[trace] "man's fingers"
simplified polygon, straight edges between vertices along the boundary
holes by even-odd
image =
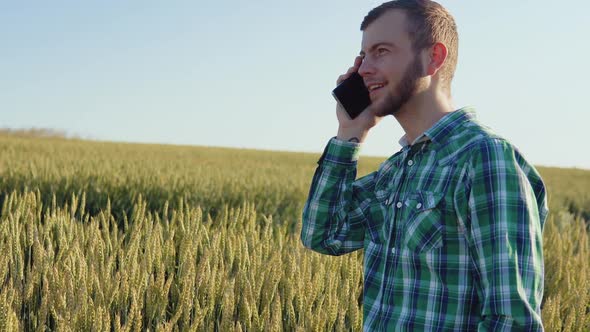
[[[361,63],[362,65],[363,56],[360,55],[356,57],[355,60],[355,65],[356,67],[360,67]]]
[[[362,55],[361,57],[360,55],[355,58],[354,65],[348,69],[348,71],[344,74],[338,77],[337,81],[337,85],[348,78],[352,73],[357,72],[362,62]]]
[[[340,76],[339,77],[337,81],[337,84],[339,84],[345,80],[351,75],[353,71],[351,71],[352,68],[351,66],[351,69],[348,70],[347,73]]]
[[[339,84],[343,81],[347,79],[351,74],[357,71],[357,68],[353,67],[350,67],[346,73],[338,77],[337,84]]]

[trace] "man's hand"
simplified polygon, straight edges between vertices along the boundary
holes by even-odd
[[[380,118],[374,114],[370,106],[365,109],[361,114],[354,119],[350,119],[347,113],[340,103],[337,103],[336,112],[339,123],[339,127],[337,137],[338,139],[347,141],[364,142],[369,130],[377,124],[380,120]],[[350,76],[352,73],[357,72],[362,62],[362,56],[357,56],[354,63],[353,67],[350,67],[347,72],[339,77],[336,84],[339,84]]]

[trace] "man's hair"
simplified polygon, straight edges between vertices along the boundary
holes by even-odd
[[[407,19],[407,31],[410,37],[413,49],[416,53],[424,48],[432,46],[437,42],[443,43],[447,48],[448,53],[444,64],[440,72],[441,81],[443,82],[443,88],[450,95],[451,82],[453,78],[457,63],[458,55],[458,35],[455,21],[451,14],[441,5],[431,0],[397,0],[386,2],[370,11],[365,17],[359,30],[363,31],[372,23],[388,11],[396,9],[405,11]]]

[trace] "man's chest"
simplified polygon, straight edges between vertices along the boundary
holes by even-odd
[[[373,225],[368,225],[368,235],[374,243],[393,246],[394,242],[398,248],[409,249],[419,252],[440,247],[445,243],[445,239],[464,233],[468,201],[465,196],[465,163],[458,158],[450,158],[446,159],[434,150],[418,150],[399,153],[382,165],[376,178],[375,193],[375,201],[371,209]]]

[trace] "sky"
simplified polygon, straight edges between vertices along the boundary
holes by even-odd
[[[54,128],[82,138],[111,141],[213,146],[321,153],[328,140],[337,134],[338,124],[331,92],[339,75],[345,73],[359,52],[362,35],[360,24],[368,11],[384,1],[333,0],[185,1],[0,1],[0,128]],[[590,168],[590,150],[583,142],[587,140],[586,129],[590,123],[590,108],[587,101],[590,72],[588,63],[590,22],[587,18],[590,2],[578,0],[566,1],[479,1],[440,0],[455,18],[459,33],[459,58],[452,89],[455,108],[473,105],[481,121],[514,144],[531,163],[540,166]],[[387,117],[371,130],[363,146],[361,156],[390,156],[401,148],[397,141],[405,133],[393,117]]]

